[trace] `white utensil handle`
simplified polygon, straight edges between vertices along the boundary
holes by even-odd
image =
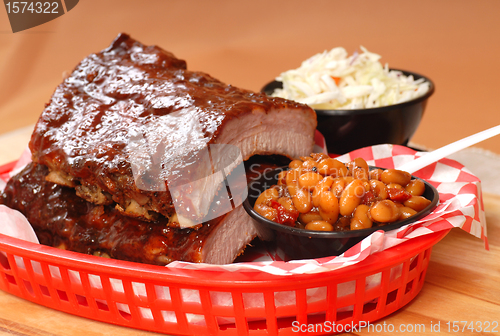
[[[395,168],[413,173],[445,157],[458,151],[497,135],[500,134],[500,125],[488,129],[477,133],[447,145],[428,153],[413,161],[404,164]]]

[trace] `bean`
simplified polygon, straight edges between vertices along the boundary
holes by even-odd
[[[295,194],[296,195],[292,196],[292,200],[295,207],[300,213],[305,213],[309,212],[312,208],[313,204],[312,203],[312,198],[310,193],[307,190],[298,188],[295,190]]]
[[[371,186],[368,180],[362,180],[365,191],[366,192],[370,191],[371,190]]]
[[[356,218],[352,218],[350,221],[349,226],[350,226],[350,230],[360,230],[365,228],[361,222]]]
[[[340,214],[343,216],[350,216],[358,205],[361,203],[361,200],[365,193],[365,189],[362,180],[354,180],[348,184],[342,193],[340,198],[339,205]]]
[[[346,186],[347,185],[353,181],[354,179],[355,181],[354,177],[350,176],[344,176],[346,177],[341,177],[345,182]]]
[[[375,196],[379,198],[380,200],[389,198],[388,197],[388,193],[386,187],[386,185],[382,182],[378,180],[372,179],[371,178],[370,183],[371,189]]]
[[[293,198],[296,195],[297,191],[301,188],[297,185],[290,185],[286,187],[287,193],[291,197]]]
[[[300,174],[300,168],[298,169],[294,169],[288,170],[288,172],[285,179],[288,193],[292,196],[294,196],[298,187],[298,181]]]
[[[337,197],[340,197],[341,194],[345,188],[346,184],[345,180],[342,178],[336,178],[333,182],[331,188],[331,189]]]
[[[382,182],[383,182],[387,184],[394,183],[400,184],[401,186],[405,186],[410,182],[411,178],[411,174],[407,172],[401,170],[393,169],[387,169],[382,172],[381,177]]]
[[[317,184],[313,191],[312,196],[313,205],[317,207],[319,204],[320,198],[322,193],[325,191],[329,190],[333,183],[334,179],[334,178],[330,176],[326,176]]]
[[[255,202],[255,206],[260,204],[271,205],[269,204],[271,200],[277,200],[279,197],[279,193],[277,189],[272,187],[268,189],[261,193]]]
[[[407,184],[405,188],[406,190],[407,191],[414,196],[420,196],[424,194],[425,190],[425,184],[422,180],[418,179],[413,179]]]
[[[317,173],[313,172],[307,172],[299,176],[298,180],[300,188],[304,188],[308,190],[313,190],[316,185],[323,179],[323,176]]]
[[[354,176],[355,178],[368,179],[369,169],[367,162],[362,158],[356,158],[347,164],[350,172],[350,175]]]
[[[352,171],[357,167],[362,168],[368,171],[369,168],[367,162],[362,158],[356,158],[354,159],[348,163],[347,164],[348,169],[351,171]]]
[[[277,201],[288,211],[295,211],[297,210],[293,204],[293,202],[291,198],[289,197],[280,197]]]
[[[299,219],[301,223],[307,224],[307,223],[315,221],[319,221],[323,220],[322,216],[321,216],[319,211],[317,208],[313,208],[312,210],[306,213],[303,213],[299,215]]]
[[[324,211],[320,208],[319,211],[319,213],[321,217],[321,219],[332,224],[332,225],[336,223],[339,217],[338,212],[336,213],[328,213]]]
[[[360,158],[355,158],[353,161],[354,165],[357,167],[365,169],[367,172],[369,169],[369,167],[367,163],[364,159],[359,157]]]
[[[296,160],[292,160],[289,164],[289,168],[293,169],[301,167],[303,163],[303,161],[298,159],[294,159]]]
[[[333,225],[325,221],[323,221],[319,220],[321,221],[317,221],[309,222],[305,227],[305,229],[309,230],[320,231],[333,231]]]
[[[301,172],[300,168],[296,168],[298,169],[292,169],[288,170],[285,180],[286,180],[286,184],[287,186],[292,185],[296,185],[298,184],[298,180],[301,174]]]
[[[413,209],[418,212],[421,211],[427,207],[431,202],[431,201],[422,196],[413,196],[407,200],[403,203],[405,206]]]
[[[277,210],[271,207],[264,204],[259,204],[254,206],[255,211],[264,217],[269,220],[274,221],[277,219],[278,215]]]
[[[333,224],[337,221],[339,213],[339,203],[337,198],[332,191],[327,191],[322,193],[320,200],[319,207],[319,211],[322,218],[326,221]]]
[[[418,212],[411,208],[403,206],[401,206],[400,208],[399,206],[400,212],[399,220],[405,219],[410,217],[416,214]]]
[[[397,183],[390,183],[386,185],[386,188],[389,189],[404,189],[403,186]]]
[[[368,172],[366,169],[358,167],[357,167],[353,169],[352,176],[357,179],[366,180],[368,180],[369,177]]]
[[[399,218],[400,212],[399,208],[397,207],[395,203],[390,200],[382,200],[374,203],[370,208],[370,216],[374,221],[383,223],[387,223],[395,221]]]
[[[356,208],[354,212],[353,217],[351,220],[351,230],[359,229],[363,229],[372,227],[373,222],[371,220],[369,212],[370,208],[369,206],[364,204],[360,204]],[[354,226],[355,228],[352,227]]]
[[[347,171],[348,173],[347,167],[341,162],[335,159],[331,158],[327,158],[322,160],[321,160],[318,165],[318,172],[323,175],[328,176],[336,177],[343,176],[347,176]]]
[[[309,158],[309,159],[303,162],[301,168],[305,171],[317,171],[318,169],[318,163],[311,158]]]
[[[383,170],[378,168],[369,171],[369,179],[372,180],[381,180],[381,175],[383,171]]]

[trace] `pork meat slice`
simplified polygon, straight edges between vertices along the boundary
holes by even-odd
[[[49,173],[48,168],[39,164],[31,163],[9,180],[0,200],[2,204],[22,212],[33,227],[41,243],[47,245],[82,253],[111,257],[117,259],[157,265],[165,265],[175,260],[191,262],[203,262],[217,264],[231,263],[258,234],[266,235],[257,231],[250,218],[241,206],[228,214],[207,223],[196,230],[191,228],[181,229],[167,226],[165,218],[152,222],[143,221],[123,215],[112,206],[92,204],[77,196],[74,189],[47,181],[46,177]]]
[[[187,70],[185,61],[177,59],[174,55],[155,46],[146,46],[121,33],[108,48],[85,58],[57,88],[36,124],[30,143],[33,161],[50,167],[47,180],[76,189],[78,195],[90,202],[103,205],[113,204],[123,214],[151,221],[157,221],[159,214],[169,218],[168,226],[189,226],[206,221],[216,194],[225,191],[229,176],[236,179],[242,170],[241,162],[255,154],[276,154],[292,158],[309,155],[312,151],[316,119],[315,112],[308,106],[227,85],[205,73]]]

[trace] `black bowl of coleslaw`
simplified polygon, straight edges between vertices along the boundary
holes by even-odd
[[[430,84],[426,93],[409,101],[386,106],[356,109],[318,109],[313,107],[316,112],[318,123],[317,128],[324,136],[329,153],[344,154],[356,149],[379,144],[393,144],[406,145],[417,129],[423,116],[429,98],[435,91],[434,83],[428,78],[414,72],[392,69],[400,72],[406,76],[412,76],[416,80],[422,79]],[[283,88],[283,82],[273,81],[263,87],[261,91],[270,96],[278,89]]]

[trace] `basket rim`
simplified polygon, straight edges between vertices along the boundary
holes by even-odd
[[[277,282],[286,287],[294,286],[297,282],[289,280],[301,280],[301,286],[317,282],[319,277],[323,279],[356,278],[363,274],[368,275],[385,268],[401,262],[431,247],[444,237],[451,229],[432,233],[406,241],[389,249],[376,253],[353,265],[334,270],[322,272],[320,276],[316,274],[300,274],[278,275],[258,270],[231,272],[220,269],[209,268],[205,270],[159,266],[106,258],[69,251],[30,242],[2,234],[0,234],[0,251],[48,264],[86,272],[90,274],[105,274],[111,278],[138,279],[155,283],[175,283],[193,287],[207,286],[212,288],[218,285],[225,287],[235,287],[274,286]],[[11,162],[0,166],[0,175],[10,173],[16,162]]]
[[[310,274],[276,275],[257,270],[253,271],[235,272],[209,269],[205,270],[195,269],[185,269],[143,264],[126,261],[105,258],[59,249],[30,242],[0,234],[0,251],[8,253],[32,260],[46,263],[50,265],[63,267],[92,274],[102,274],[114,278],[124,278],[128,279],[139,278],[143,281],[149,281],[158,283],[177,283],[186,286],[205,286],[213,287],[217,285],[235,287],[274,285],[278,282],[284,284],[292,284],[296,282],[291,280],[299,280],[304,284],[317,281],[318,277],[335,279],[344,278],[356,278],[363,274],[371,274],[375,272],[402,262],[434,245],[447,235],[451,228],[415,238],[383,251],[376,253],[353,265],[317,274]]]

